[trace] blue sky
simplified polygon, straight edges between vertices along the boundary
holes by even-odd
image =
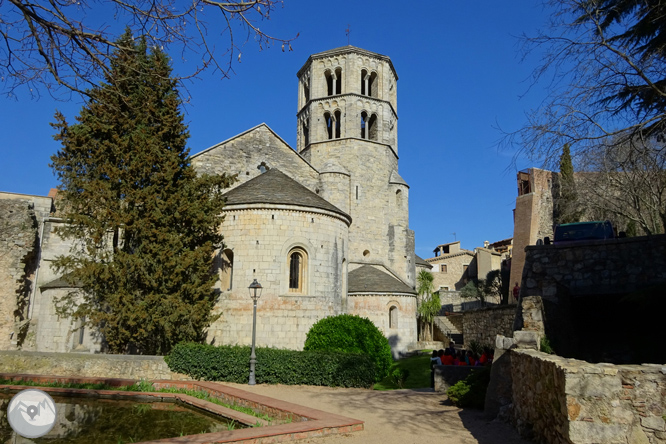
[[[416,232],[416,253],[427,259],[438,244],[461,240],[463,248],[469,249],[513,236],[513,212],[516,195],[516,171],[534,165],[520,157],[515,166],[511,164],[513,152],[497,149],[502,134],[496,126],[515,131],[525,122],[524,112],[539,106],[546,93],[540,87],[530,88],[529,76],[539,59],[535,57],[521,62],[520,46],[517,36],[545,27],[549,12],[538,2],[519,0],[468,2],[435,1],[414,3],[382,0],[321,2],[314,0],[285,0],[284,7],[275,11],[270,21],[259,24],[262,30],[286,38],[301,34],[293,43],[293,52],[281,52],[279,46],[261,51],[251,41],[243,47],[242,63],[234,65],[235,73],[228,80],[209,72],[188,83],[183,95],[192,97],[184,109],[191,133],[190,146],[192,154],[264,122],[295,148],[296,135],[297,72],[309,55],[348,44],[344,29],[351,27],[350,44],[391,57],[399,77],[398,98],[400,174],[410,186],[410,227]],[[0,97],[3,142],[0,148],[0,191],[44,195],[58,183],[48,165],[50,156],[59,149],[49,125],[57,108],[72,122],[82,107],[79,99],[59,103],[46,96],[34,101],[27,90],[18,90],[16,98]],[[175,72],[186,72],[182,60],[174,59]]]

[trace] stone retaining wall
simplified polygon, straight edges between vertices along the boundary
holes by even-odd
[[[542,353],[535,350],[520,350],[514,349],[507,352],[511,355],[512,403],[504,407],[503,412],[523,436],[540,443],[661,444],[666,443],[666,365],[649,364],[632,365],[592,364],[586,362]]]
[[[439,365],[434,367],[434,390],[437,392],[446,392],[448,388],[458,382],[467,378],[471,372],[481,369],[482,367],[459,366],[451,365]]]
[[[171,372],[161,356],[112,355],[96,354],[69,353],[24,352],[18,351],[0,351],[0,373],[9,373],[43,375],[52,375],[74,377],[94,377],[139,379],[192,380],[188,376]]]
[[[465,347],[469,347],[470,342],[475,341],[485,346],[494,346],[496,335],[511,336],[513,332],[513,327],[516,309],[516,305],[509,305],[505,306],[498,306],[463,312],[463,327],[462,331],[464,340]]]

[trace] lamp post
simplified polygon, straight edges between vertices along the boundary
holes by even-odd
[[[256,358],[255,349],[256,327],[256,317],[257,301],[261,295],[262,287],[260,283],[259,284],[255,278],[248,288],[253,302],[253,315],[252,338],[252,344],[250,362],[250,366],[249,385],[256,385],[255,376],[255,372]]]

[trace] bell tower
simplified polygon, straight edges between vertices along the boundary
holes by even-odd
[[[390,148],[397,157],[397,75],[390,59],[386,56],[351,46],[347,46],[312,55],[297,74],[299,81],[298,114],[298,134],[297,149],[306,159],[312,157],[311,150],[317,144],[347,140],[351,144],[354,140],[378,143]]]
[[[322,197],[352,215],[352,224],[349,229],[349,270],[365,265],[382,266],[412,287],[414,280],[414,236],[408,225],[408,184],[398,175],[397,74],[389,57],[352,46],[346,46],[311,55],[298,73],[297,152],[320,172],[320,190]]]

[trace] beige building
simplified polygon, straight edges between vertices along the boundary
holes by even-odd
[[[439,245],[433,250],[434,256],[424,260],[433,267],[430,271],[434,277],[433,283],[435,290],[439,292],[441,302],[443,306],[450,306],[459,307],[467,302],[460,298],[459,291],[472,279],[484,279],[490,271],[500,269],[502,261],[505,257],[507,249],[503,249],[503,253],[496,251],[487,241],[484,247],[477,247],[473,251],[460,248],[460,241],[455,242]]]
[[[414,232],[408,228],[409,186],[398,174],[397,102],[397,73],[388,57],[350,46],[311,55],[298,73],[297,148],[293,149],[264,123],[192,156],[193,167],[204,174],[237,173],[239,179],[228,193],[221,230],[225,239],[225,249],[219,252],[220,298],[215,310],[222,315],[209,329],[208,342],[219,344],[249,344],[251,340],[252,306],[247,287],[256,278],[263,287],[257,314],[257,343],[261,346],[301,349],[307,332],[316,321],[330,315],[349,313],[369,317],[388,338],[396,354],[406,350],[409,344],[416,341],[416,318]],[[54,255],[43,248],[33,303],[36,308],[29,321],[32,340],[24,342],[24,349],[59,351],[97,349],[98,341],[68,319],[58,319],[53,310],[53,297],[72,289],[63,287],[61,276],[55,275],[46,262]],[[41,224],[48,233],[42,236],[56,252],[69,247],[52,234],[46,220]],[[44,342],[46,335],[56,339]]]

